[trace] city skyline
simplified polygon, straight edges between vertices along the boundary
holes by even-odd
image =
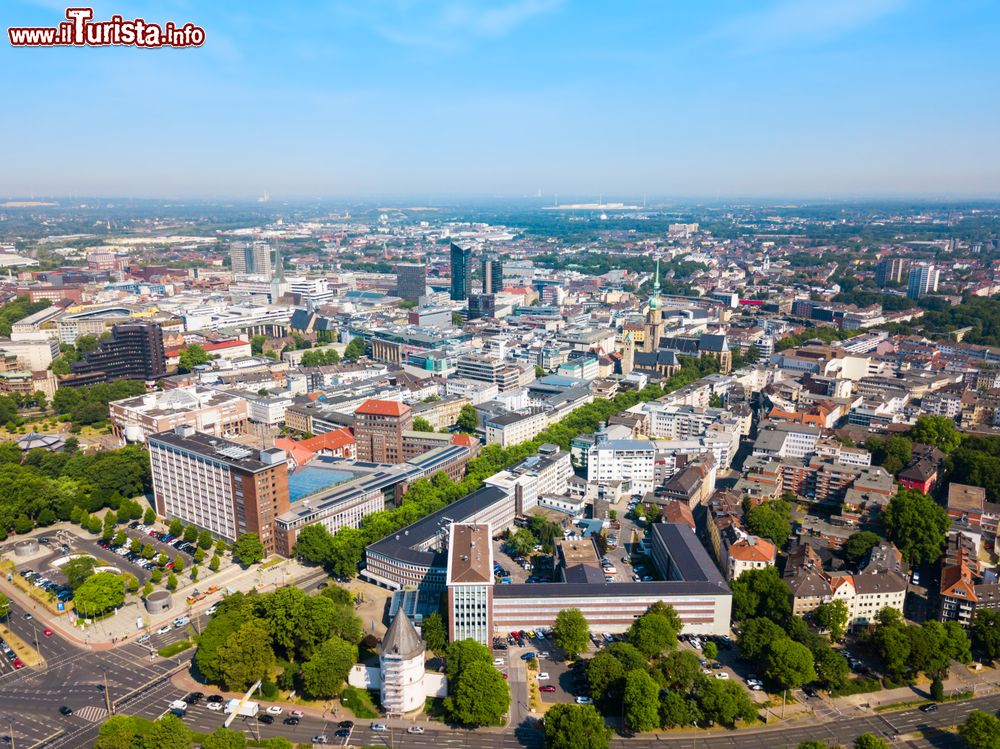
[[[293,198],[409,196],[523,197],[541,194],[547,204],[558,194],[640,198],[1000,196],[1000,158],[994,146],[999,71],[989,58],[999,12],[984,1],[935,4],[918,0],[730,2],[707,8],[646,3],[613,11],[561,0],[519,0],[505,3],[332,3],[315,12],[246,2],[237,10],[169,3],[94,4],[96,21],[115,15],[200,25],[207,34],[202,47],[170,50],[3,47],[0,60],[9,72],[8,101],[20,112],[0,123],[0,136],[13,145],[0,181],[4,197],[51,196]],[[65,5],[21,1],[10,3],[6,26],[54,25],[65,19]]]

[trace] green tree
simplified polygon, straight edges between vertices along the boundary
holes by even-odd
[[[977,649],[981,650],[991,660],[1000,657],[1000,611],[979,608],[976,612],[972,628],[973,641]]]
[[[528,528],[519,528],[511,534],[505,543],[513,556],[526,556],[531,553],[538,541]]]
[[[354,362],[365,355],[366,346],[364,340],[361,338],[355,337],[357,338],[352,338],[345,348],[344,359],[349,362]]]
[[[193,543],[197,540],[198,536],[198,529],[193,525],[189,525],[185,527],[183,534],[183,538],[186,543]]]
[[[555,704],[545,713],[544,724],[546,745],[546,749],[580,749],[585,746],[589,749],[609,749],[611,732],[600,713],[591,705]]]
[[[445,625],[442,618],[438,612],[434,612],[423,620],[421,627],[421,633],[428,649],[436,653],[443,653],[447,645],[447,633]]]
[[[971,749],[1000,749],[1000,718],[980,710],[974,710],[969,715],[965,723],[959,727],[959,733]]]
[[[819,629],[829,631],[831,639],[835,641],[841,639],[846,631],[849,617],[849,611],[845,603],[841,599],[836,599],[827,603],[820,604],[813,612],[813,622]]]
[[[244,749],[246,746],[246,735],[240,731],[237,731],[220,726],[219,728],[207,735],[201,743],[202,749]]]
[[[222,645],[218,647],[217,654],[222,684],[230,691],[242,691],[256,680],[266,678],[274,668],[276,662],[270,637],[265,624],[257,619],[246,623],[230,634]]]
[[[909,435],[912,440],[917,443],[931,445],[939,448],[946,453],[949,453],[961,444],[961,435],[956,428],[954,420],[945,416],[925,415],[918,418]]]
[[[739,621],[759,617],[767,618],[775,622],[782,622],[791,614],[791,591],[774,566],[761,569],[747,570],[731,583],[733,594],[733,618]]]
[[[715,660],[718,656],[718,646],[713,642],[709,641],[704,644],[702,650],[706,659]]]
[[[175,518],[170,521],[168,529],[170,534],[175,537],[179,537],[182,536],[184,530],[184,526],[181,520]]]
[[[883,515],[883,519],[889,538],[894,542],[910,565],[935,562],[940,558],[951,521],[947,511],[932,498],[916,490],[900,489],[895,497],[891,499]]]
[[[817,740],[811,740],[798,743],[797,749],[829,749],[828,745],[825,742]]]
[[[172,571],[167,575],[167,580],[165,585],[168,590],[172,591],[176,589],[178,585],[178,581],[175,573]]]
[[[773,643],[780,639],[787,637],[784,628],[767,617],[758,617],[743,621],[738,641],[741,656],[746,660],[751,662],[762,661]]]
[[[753,534],[772,541],[779,548],[784,546],[791,534],[791,525],[786,511],[781,507],[784,503],[778,500],[760,505],[751,509],[746,516],[747,529]]]
[[[701,686],[698,697],[700,708],[704,718],[714,723],[730,726],[734,725],[738,720],[751,721],[757,717],[757,707],[751,699],[748,692],[739,684],[732,681],[713,679],[705,679]]]
[[[782,638],[772,643],[767,654],[767,664],[766,675],[787,688],[797,688],[816,680],[817,676],[814,667],[814,659],[810,650],[805,646],[788,638]]]
[[[499,725],[510,704],[510,694],[507,683],[496,668],[480,661],[474,661],[464,664],[453,683],[449,676],[449,696],[445,698],[445,709],[451,720],[463,725],[483,726],[488,725]]]
[[[125,601],[125,588],[122,576],[112,572],[98,572],[87,578],[76,590],[74,596],[74,607],[86,617],[99,616],[113,609],[119,608]]]
[[[587,621],[578,608],[562,609],[557,615],[553,629],[553,638],[556,644],[566,652],[568,657],[573,659],[586,649],[589,641],[589,629]]]
[[[888,744],[882,739],[871,733],[864,733],[857,737],[853,743],[854,749],[889,749]]]
[[[215,572],[219,570],[221,562],[220,556],[216,554],[211,559],[209,563],[209,567],[210,571]]]
[[[0,591],[0,619],[6,620],[9,615],[10,611],[10,601],[8,597]]]
[[[625,670],[619,660],[609,652],[603,651],[598,653],[591,659],[587,663],[586,673],[590,695],[596,700],[606,700],[610,698],[612,693],[620,693],[621,683],[625,675]]]
[[[695,702],[676,691],[667,691],[662,697],[660,705],[660,725],[665,728],[693,725],[700,719],[700,712]]]
[[[456,424],[461,431],[469,433],[474,433],[478,426],[479,420],[478,413],[472,404],[466,404],[461,407]]]
[[[658,656],[677,647],[677,632],[669,616],[658,613],[647,613],[634,621],[627,633],[628,642],[634,646],[647,657]]]
[[[450,643],[446,650],[446,672],[449,680],[456,679],[460,673],[473,663],[483,663],[492,667],[492,656],[489,650],[477,642],[471,639],[464,639]]]
[[[109,717],[100,727],[98,737],[94,745],[94,749],[132,749],[139,736],[139,730],[136,720],[133,716],[115,715]]]
[[[62,571],[67,580],[67,584],[75,591],[82,585],[87,578],[94,574],[94,570],[97,564],[97,560],[93,557],[89,556],[77,556],[72,558],[62,566]]]
[[[623,698],[624,716],[626,724],[633,730],[638,731],[649,730],[659,724],[659,687],[649,674],[644,669],[635,669],[626,673]]]
[[[303,664],[301,670],[303,685],[310,696],[319,699],[327,699],[339,693],[352,667],[357,660],[358,651],[357,646],[334,636],[322,644],[309,660]]]
[[[332,554],[332,536],[325,527],[319,524],[306,525],[298,534],[295,547],[295,553],[299,558],[308,563],[321,565],[326,564]]]
[[[200,346],[196,344],[191,344],[182,350],[179,356],[179,371],[183,373],[191,372],[196,367],[206,364],[211,361],[212,357]]]
[[[423,417],[418,416],[413,419],[412,425],[413,431],[424,432],[432,432],[436,431],[432,424]]]
[[[142,523],[148,526],[153,525],[156,521],[156,515],[155,511],[151,508],[147,508],[144,513]]]
[[[879,543],[881,539],[877,534],[870,531],[859,531],[851,535],[843,545],[842,549],[846,562],[850,565],[856,567],[867,555],[872,548]]]
[[[264,559],[264,548],[258,536],[252,533],[245,533],[239,536],[234,547],[233,552],[234,559],[240,563],[243,567],[248,567],[261,561]]]

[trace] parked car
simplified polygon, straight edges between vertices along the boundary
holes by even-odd
[[[283,720],[283,724],[287,725],[292,726],[298,725],[300,723],[300,719],[297,717],[289,717]]]
[[[575,698],[576,704],[585,705],[592,704],[593,702],[592,698],[587,696],[579,696]]]
[[[549,680],[550,676],[547,672],[541,672],[536,676],[537,680],[542,681]]]
[[[556,692],[556,687],[552,685],[544,685],[539,688],[541,692],[552,693]]]
[[[263,713],[257,716],[257,720],[261,723],[270,725],[274,723],[274,718],[271,714]]]

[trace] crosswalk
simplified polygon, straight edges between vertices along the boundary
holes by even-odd
[[[91,723],[102,721],[108,713],[104,706],[88,705],[77,709],[73,713],[78,717]]]

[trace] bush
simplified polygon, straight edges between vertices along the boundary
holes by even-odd
[[[276,700],[279,695],[278,685],[268,679],[262,682],[260,689],[261,695],[265,700]]]
[[[374,719],[379,717],[375,704],[367,691],[356,688],[348,685],[343,691],[341,695],[341,701],[344,706],[351,710],[357,718],[366,719]]]
[[[838,697],[869,693],[880,691],[882,687],[878,679],[874,678],[860,678],[850,680],[842,686],[830,690],[830,697]]]

